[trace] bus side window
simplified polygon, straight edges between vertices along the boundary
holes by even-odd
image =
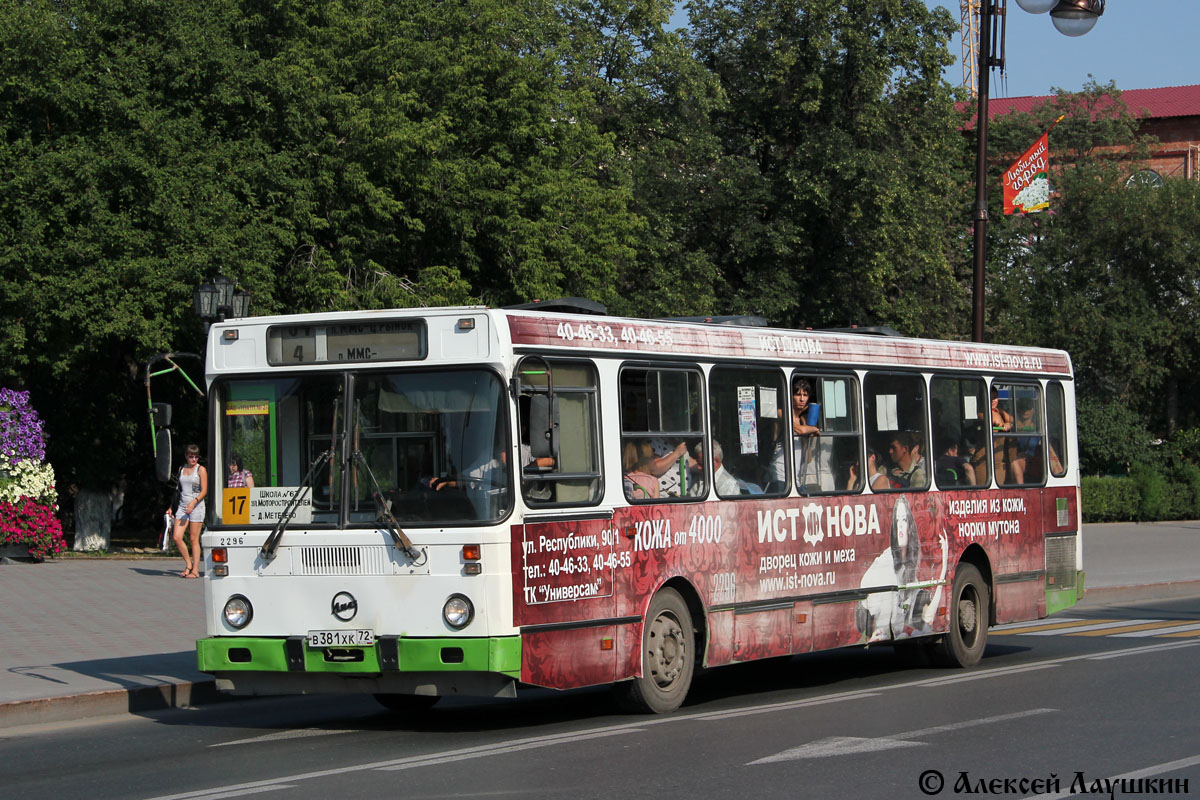
[[[712,432],[711,452],[703,454],[712,473],[716,494],[723,499],[764,495],[781,496],[787,492],[786,463],[783,450],[786,434],[780,411],[786,408],[783,375],[778,369],[715,366],[709,375],[709,407]]]
[[[708,483],[704,440],[702,374],[695,368],[643,368],[627,367],[620,372],[621,412],[622,481],[626,499],[631,502],[680,501],[706,498]]]
[[[793,413],[799,415],[796,405],[805,399],[795,393],[798,387],[806,388],[809,393],[803,412],[803,419],[795,418],[809,427],[815,427],[817,431],[794,436],[793,456],[797,489],[803,495],[826,494],[849,491],[860,491],[864,485],[860,472],[861,442],[862,436],[858,413],[858,390],[856,381],[850,376],[817,376],[797,373],[792,376],[792,395]]]
[[[1057,477],[1063,477],[1067,470],[1067,456],[1065,448],[1066,437],[1064,389],[1059,381],[1050,381],[1047,386],[1046,400],[1047,404],[1047,420],[1046,424],[1047,442],[1047,452],[1051,474]]]
[[[602,491],[602,474],[600,469],[598,384],[594,369],[590,362],[530,357],[523,360],[517,369],[520,477],[523,496],[529,506],[566,505],[590,505],[599,501]]]
[[[987,440],[983,430],[987,391],[983,379],[934,376],[931,382],[931,415],[933,439],[932,465],[935,482],[941,490],[988,486],[990,476]]]
[[[1000,383],[993,383],[991,392],[993,449],[996,479],[999,486],[1018,486],[1044,483],[1045,475],[1044,429],[1042,419],[1040,387],[1035,385]]]
[[[864,380],[865,408],[868,446],[879,453],[883,463],[882,469],[891,490],[920,490],[928,488],[930,481],[924,378],[920,374],[902,373],[869,373]]]

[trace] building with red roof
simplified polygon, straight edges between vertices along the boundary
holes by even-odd
[[[1122,90],[1120,97],[1130,111],[1140,119],[1139,134],[1154,137],[1158,142],[1145,169],[1137,174],[1143,179],[1178,177],[1200,180],[1200,85],[1144,89]],[[1053,96],[1026,96],[1007,98],[992,97],[989,101],[989,119],[1009,113],[1031,112],[1034,108],[1054,100]]]

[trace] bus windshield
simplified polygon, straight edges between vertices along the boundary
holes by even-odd
[[[333,373],[269,380],[232,380],[221,383],[217,396],[219,458],[225,465],[218,519],[223,524],[273,526],[310,468],[326,450],[332,450],[332,459],[316,471],[290,525],[373,527],[381,518],[383,503],[402,525],[441,525],[491,522],[506,517],[512,506],[512,474],[508,464],[509,437],[506,402],[499,376],[484,369],[447,371],[410,371],[350,373]]]

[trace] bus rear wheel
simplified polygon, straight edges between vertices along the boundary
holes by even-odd
[[[625,710],[636,713],[666,713],[679,708],[689,691],[695,667],[695,636],[690,612],[681,595],[672,588],[664,588],[655,595],[646,616],[642,639],[642,676],[617,685],[618,699]]]
[[[373,697],[389,711],[396,714],[416,715],[429,710],[441,699],[437,696],[424,695],[390,694],[376,693]]]
[[[972,667],[980,661],[986,645],[990,605],[988,587],[977,568],[970,564],[960,564],[957,569],[950,597],[950,620],[949,629],[931,652],[935,662],[942,666],[959,667]]]

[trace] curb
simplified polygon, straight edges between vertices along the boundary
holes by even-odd
[[[1087,587],[1083,598],[1077,603],[1076,607],[1083,607],[1109,604],[1120,601],[1133,602],[1145,599],[1160,598],[1165,594],[1169,597],[1179,597],[1200,595],[1200,580],[1170,581],[1160,583],[1101,587]]]
[[[103,690],[80,694],[0,703],[0,718],[6,726],[13,726],[59,722],[112,715],[188,708],[239,699],[217,693],[214,679],[192,682],[170,683],[148,686]]]

